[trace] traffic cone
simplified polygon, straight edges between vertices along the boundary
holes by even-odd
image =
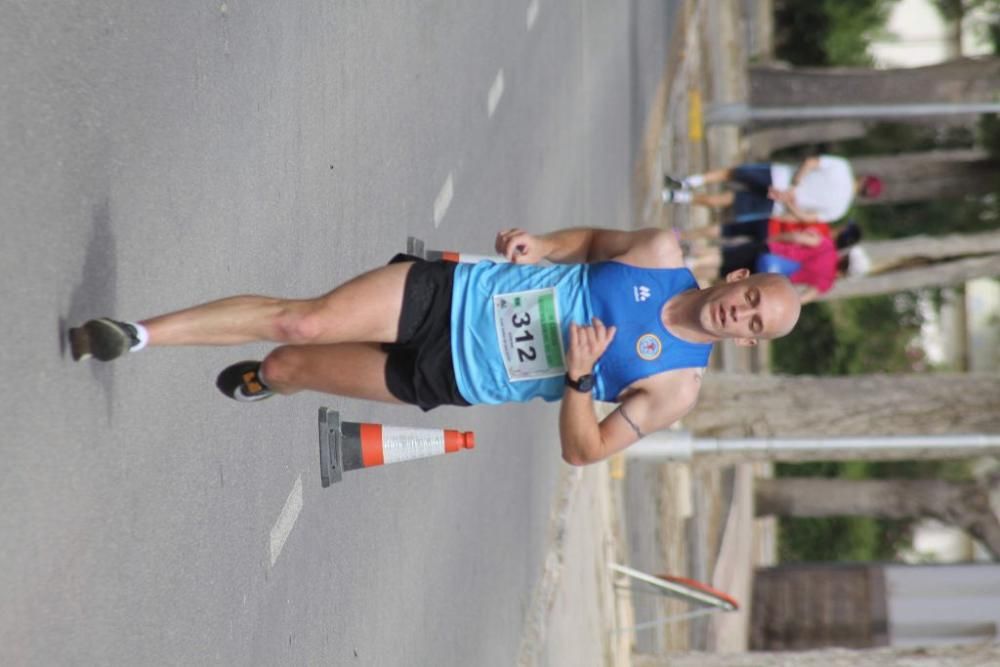
[[[407,239],[407,245],[406,254],[418,257],[426,260],[425,253],[424,241],[416,237],[408,236]]]
[[[341,422],[338,411],[324,407],[319,409],[319,438],[322,486],[326,487],[341,480],[343,472],[456,452],[462,449],[471,449],[475,447],[474,433],[447,429],[438,429],[398,427],[373,423]]]

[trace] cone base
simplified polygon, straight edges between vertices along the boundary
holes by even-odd
[[[343,469],[341,439],[341,427],[339,413],[331,408],[321,407],[319,411],[319,440],[321,480],[323,488],[328,487],[333,483],[341,481]]]

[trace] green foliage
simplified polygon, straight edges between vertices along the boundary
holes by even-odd
[[[918,334],[923,319],[918,310],[916,295],[910,291],[895,295],[884,295],[846,300],[832,304],[838,333],[841,343],[834,355],[843,374],[888,373],[899,373],[912,371],[912,361],[906,352]]]
[[[832,65],[849,66],[868,66],[874,63],[868,52],[868,46],[876,37],[882,36],[894,0],[824,0],[823,7],[830,19],[832,28],[823,41],[828,60]]]
[[[992,125],[984,125],[976,132],[962,125],[942,129],[936,126],[886,121],[872,123],[864,136],[853,139],[833,142],[815,143],[787,147],[774,152],[770,158],[775,161],[797,163],[808,157],[821,153],[841,155],[851,158],[937,150],[960,149],[994,145],[1000,153],[1000,132],[994,120]]]
[[[936,235],[985,232],[997,228],[1000,223],[1000,201],[996,195],[970,195],[962,198],[862,207],[857,207],[852,214],[864,233],[864,239],[871,240],[903,238],[919,234]]]
[[[825,36],[830,30],[830,20],[821,3],[804,0],[775,0],[774,23],[774,49],[777,58],[796,66],[826,66],[830,64],[825,48]]]
[[[902,152],[915,152],[964,148],[975,146],[976,138],[973,132],[963,126],[955,126],[943,131],[937,126],[902,122],[884,121],[874,123],[867,133],[861,138],[832,143],[826,147],[828,152],[855,157],[890,154]]]
[[[818,561],[854,561],[893,560],[895,550],[884,546],[878,520],[861,517],[783,518],[779,518],[778,560],[784,563]]]
[[[908,347],[919,331],[922,319],[918,310],[915,296],[911,292],[892,296],[887,295],[808,305],[803,310],[798,325],[789,335],[772,343],[771,364],[775,372],[787,374],[846,375],[858,373],[905,372],[911,370],[911,362],[907,354]]]
[[[779,558],[781,562],[890,560],[894,557],[895,549],[900,546],[898,536],[905,534],[905,526],[901,528],[897,522],[887,522],[865,517],[839,517],[793,518],[781,517],[779,521]],[[807,477],[863,479],[868,476],[869,463],[859,461],[837,462],[828,461],[801,463],[778,463],[775,467],[775,477]]]
[[[775,56],[796,66],[866,66],[872,64],[867,49],[870,42],[883,31],[890,9],[897,0],[824,0],[820,3],[813,0],[775,0]]]
[[[816,303],[806,306],[803,310],[798,323],[790,334],[771,343],[771,367],[774,372],[788,374],[841,375],[831,351],[838,348],[838,335],[834,327],[832,311],[828,303]]]

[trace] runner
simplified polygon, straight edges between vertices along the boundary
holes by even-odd
[[[733,272],[723,284],[699,290],[672,232],[652,229],[633,231],[567,229],[538,237],[515,228],[498,234],[495,249],[512,263],[463,264],[417,261],[404,255],[315,299],[298,300],[239,295],[133,323],[101,318],[69,331],[73,358],[107,361],[148,346],[233,345],[264,341],[283,343],[261,361],[245,361],[230,366],[220,374],[216,385],[230,398],[246,401],[309,390],[380,401],[410,403],[427,410],[440,405],[462,405],[562,399],[560,429],[563,458],[577,466],[603,459],[651,432],[667,427],[693,408],[712,344],[727,337],[744,346],[789,333],[801,309],[794,289],[784,276]],[[598,424],[592,399],[619,402],[619,408]]]

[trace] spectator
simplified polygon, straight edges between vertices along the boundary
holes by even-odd
[[[770,218],[795,219],[801,222],[835,222],[847,213],[857,193],[872,199],[882,192],[882,182],[877,176],[867,175],[855,178],[849,162],[845,158],[829,155],[821,155],[808,158],[797,168],[783,162],[746,164],[678,179],[665,175],[662,196],[664,203],[699,205],[714,208],[734,207],[734,222],[745,222]],[[742,187],[738,190],[714,194],[694,193],[695,189],[718,183],[733,183]]]
[[[797,288],[802,303],[808,303],[831,289],[837,278],[849,274],[854,275],[864,272],[864,262],[858,247],[851,248],[862,238],[860,228],[852,221],[833,239],[815,231],[783,231],[767,237],[764,241],[755,238],[734,245],[714,246],[702,245],[689,265],[698,279],[709,282],[716,278],[725,278],[734,272],[741,272],[746,275],[757,273],[780,273],[787,276]]]

